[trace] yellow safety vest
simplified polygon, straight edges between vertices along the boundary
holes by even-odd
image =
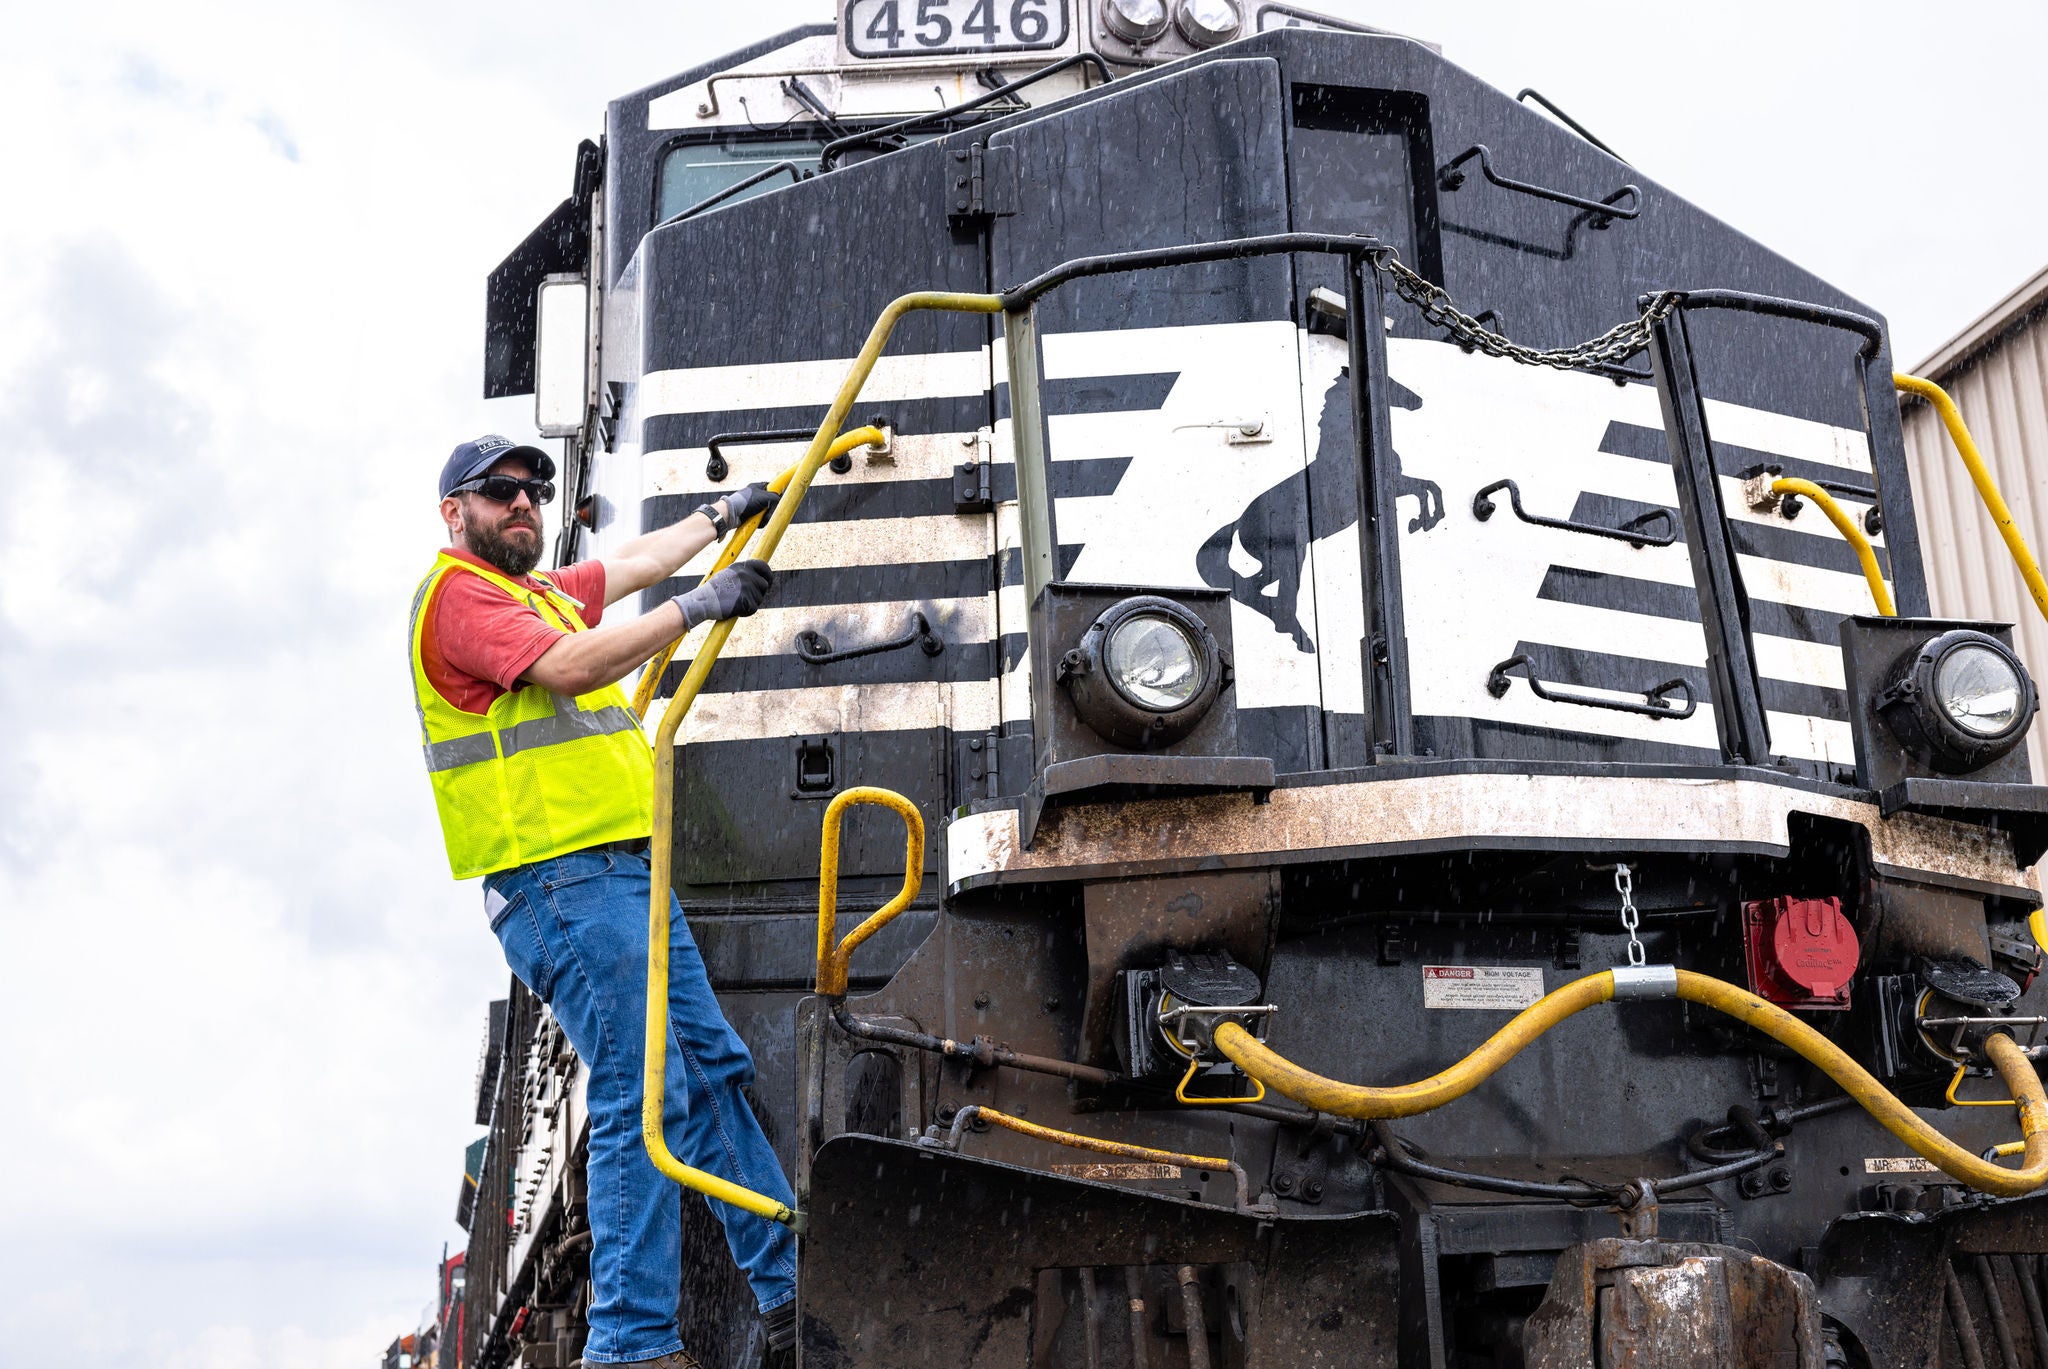
[[[652,832],[652,751],[625,695],[613,684],[573,698],[530,685],[503,693],[482,716],[456,708],[442,697],[425,672],[422,648],[427,605],[440,579],[456,571],[477,574],[564,631],[588,630],[571,599],[539,576],[545,592],[538,594],[497,573],[443,553],[416,593],[411,612],[411,661],[425,756],[453,876],[462,880],[612,841],[645,838]]]

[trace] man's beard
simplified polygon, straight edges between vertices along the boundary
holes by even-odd
[[[501,535],[499,528],[478,521],[465,526],[465,538],[468,549],[512,579],[523,577],[535,568],[540,560],[542,542],[537,524],[518,524],[533,533],[531,547],[514,544]]]

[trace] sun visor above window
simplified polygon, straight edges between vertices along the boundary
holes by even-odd
[[[553,211],[492,271],[487,284],[484,390],[485,399],[531,394],[534,390],[537,290],[548,275],[585,272],[588,268],[590,207],[601,165],[597,145],[586,141],[579,149],[575,191]]]

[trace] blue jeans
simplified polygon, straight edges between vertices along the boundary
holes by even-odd
[[[590,1332],[583,1358],[597,1364],[651,1359],[679,1349],[682,1189],[654,1168],[641,1137],[649,871],[645,859],[617,852],[579,852],[491,874],[484,880],[493,926],[515,975],[549,1005],[589,1073],[588,1200],[592,1231]],[[685,919],[671,894],[669,1025],[664,1127],[670,1150],[683,1162],[794,1206],[790,1185],[742,1090],[754,1079],[750,1052],[722,1015]],[[714,1201],[732,1253],[764,1312],[795,1295],[795,1238],[785,1226]]]

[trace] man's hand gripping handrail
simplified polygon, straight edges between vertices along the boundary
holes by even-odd
[[[644,669],[631,701],[635,714],[644,719],[657,693],[660,681],[687,635],[687,631],[663,647]],[[706,579],[731,566],[740,558],[754,534],[766,520],[767,515],[757,513],[741,524],[705,574]],[[882,444],[888,436],[876,427],[864,426],[843,434],[832,443],[828,453],[828,461],[865,446]],[[772,493],[783,494],[797,474],[799,466],[792,466],[769,482],[767,488]]]

